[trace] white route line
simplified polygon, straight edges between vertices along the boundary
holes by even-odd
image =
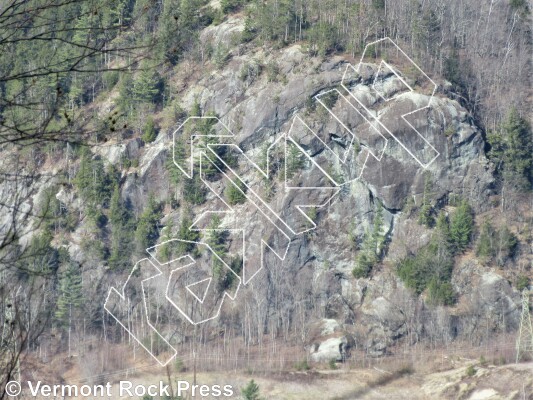
[[[382,94],[376,87],[376,81],[379,77],[379,73],[382,69],[382,65],[385,65],[403,84],[408,88],[411,93],[415,90],[396,72],[397,71],[391,67],[385,60],[381,60],[381,62],[374,78],[374,80],[372,84],[372,87],[384,101],[389,101],[391,100],[395,97],[393,96],[389,98],[385,98]]]
[[[364,162],[359,175],[355,178],[350,181],[344,182],[338,182],[311,157],[290,135],[291,131],[293,130],[294,124],[297,120],[302,124],[317,138],[324,143],[316,133],[297,115],[293,119],[290,130],[289,130],[285,145],[286,147],[287,140],[291,141],[306,157],[308,159],[335,185],[339,193],[340,191],[339,187],[351,182],[355,181],[360,179],[365,166],[368,159],[368,153]],[[285,188],[290,189],[300,189],[303,187],[292,187],[287,185],[287,164],[285,161]],[[305,189],[319,189],[323,190],[328,188],[320,187],[305,187]],[[287,148],[285,147],[285,156],[287,159]],[[334,155],[335,153],[331,149],[330,150]],[[332,196],[332,198],[335,197],[337,193]]]
[[[345,71],[340,85],[358,102],[360,106],[364,108],[367,113],[373,117],[377,123],[391,135],[420,165],[422,168],[426,169],[438,158],[440,154],[430,142],[410,123],[409,123],[405,117],[423,110],[430,108],[432,102],[438,86],[400,47],[393,41],[388,36],[370,43],[366,45],[359,63],[356,68],[349,64]],[[416,133],[436,154],[432,159],[425,164],[416,157],[411,150],[410,150],[379,120],[377,115],[374,116],[372,112],[355,96],[346,84],[347,73],[350,67],[361,77],[360,69],[363,64],[364,58],[369,47],[384,41],[390,41],[402,55],[433,85],[433,90],[427,105],[410,112],[401,115],[401,117]],[[395,70],[390,67],[391,71],[412,91],[413,89],[397,74]],[[405,93],[399,93],[401,94],[391,97],[396,99]],[[375,91],[383,98],[378,90]],[[381,60],[388,66],[384,60]]]
[[[203,116],[201,117],[193,116],[187,118],[173,133],[173,162],[189,179],[193,179],[194,169],[194,139],[201,137],[233,138],[234,135],[229,129],[219,118],[212,116]],[[190,147],[191,149],[190,154],[189,171],[186,171],[176,160],[176,152],[175,154],[176,146],[175,147],[176,139],[176,135],[190,120],[201,119],[205,120],[212,119],[216,120],[229,133],[224,135],[196,134],[192,134],[190,137]]]
[[[251,276],[247,278],[246,242],[244,229],[233,229],[233,231],[241,231],[243,234],[243,262],[242,266],[243,276],[243,284],[247,285],[264,267],[264,258],[263,256],[264,246],[268,247],[283,262],[288,252],[291,240],[290,236],[286,233],[281,228],[276,222],[272,220],[272,216],[267,213],[251,199],[249,193],[251,193],[267,207],[270,212],[294,234],[289,226],[262,200],[261,196],[257,195],[250,186],[246,184],[242,178],[215,152],[213,148],[216,145],[208,145],[207,147],[218,160],[223,163],[225,168],[231,172],[248,190],[244,193],[239,186],[235,184],[225,171],[220,168],[205,154],[204,155],[219,171],[227,179],[251,202],[264,217],[268,219],[277,230],[281,234],[286,238],[287,244],[282,255],[261,238],[261,267]],[[234,208],[229,205],[212,189],[210,185],[207,185],[216,196],[233,211],[228,212],[234,215]],[[259,171],[260,169],[253,161],[246,157]],[[238,146],[231,144],[226,146],[231,146],[235,147],[244,154]],[[200,229],[203,231],[208,231],[213,229]],[[230,231],[232,229],[223,229]],[[203,218],[204,213],[200,216]],[[197,221],[201,219],[199,217]]]
[[[170,287],[173,274],[190,266],[191,264],[181,267],[179,267],[171,271],[167,284],[167,287],[165,297],[191,324],[196,325],[212,320],[218,317],[225,299],[227,297],[231,300],[235,300],[241,284],[241,278],[232,270],[230,266],[225,263],[216,253],[208,243],[189,241],[183,240],[179,240],[182,242],[198,245],[199,244],[206,246],[210,251],[212,256],[216,257],[228,271],[234,275],[238,282],[237,286],[232,297],[226,290],[224,293],[215,314],[209,318],[205,318],[199,321],[193,321],[191,317],[177,305],[169,295]],[[201,282],[200,281],[187,285],[189,286]],[[199,303],[203,304],[203,300]],[[195,294],[194,297],[198,298]],[[194,264],[196,264],[195,260]]]
[[[140,346],[144,348],[159,364],[163,366],[167,365],[170,361],[176,357],[177,351],[159,332],[151,323],[149,319],[144,288],[144,282],[152,277],[145,280],[141,281],[141,285],[143,293],[143,301],[147,324],[149,325],[152,331],[156,334],[171,348],[173,353],[170,358],[163,362],[137,338],[129,328],[116,316],[113,313],[108,307],[108,302],[112,292],[116,293],[119,297],[121,301],[126,302],[125,289],[132,276],[139,268],[140,263],[147,261],[160,272],[153,277],[163,274],[147,257],[138,261],[135,265],[122,288],[122,293],[120,293],[113,287],[110,288],[104,304],[104,309],[128,332],[132,338],[138,342]]]
[[[156,264],[162,266],[188,258],[190,262],[170,271],[167,281],[165,296],[166,300],[175,307],[186,320],[195,326],[218,317],[226,297],[235,300],[241,284],[248,284],[264,267],[264,252],[267,247],[282,261],[286,259],[291,241],[291,237],[313,230],[318,225],[304,212],[305,208],[320,208],[330,204],[341,190],[341,186],[359,179],[362,175],[370,155],[380,162],[389,141],[337,88],[315,96],[315,98],[329,113],[351,136],[350,143],[342,158],[314,131],[296,114],[288,131],[278,136],[266,151],[266,172],[249,158],[240,147],[234,144],[207,144],[202,148],[195,145],[195,140],[200,137],[231,138],[236,137],[219,118],[212,116],[187,118],[173,133],[173,162],[187,178],[192,179],[194,175],[195,156],[199,156],[200,180],[225,206],[227,210],[205,211],[188,228],[197,231],[225,231],[241,233],[243,241],[242,280],[232,269],[207,243],[190,241],[181,239],[172,239],[145,249],[155,262],[145,258],[136,263],[120,292],[111,286],[103,308],[162,366],[165,366],[176,357],[177,351],[159,332],[150,321],[146,296],[145,283],[157,277],[166,277]],[[356,70],[352,65],[348,65],[342,77],[341,85],[357,103],[409,153],[423,168],[427,168],[440,154],[407,120],[407,116],[430,107],[437,85],[390,38],[386,37],[371,43],[366,46]],[[401,116],[404,121],[412,128],[437,155],[426,164],[420,161],[352,92],[345,84],[349,67],[360,75],[360,69],[367,49],[372,45],[389,40],[434,87],[427,105]],[[205,246],[238,281],[233,296],[225,290],[215,314],[200,321],[194,321],[169,295],[173,274],[197,264],[188,254],[165,262],[159,262],[157,255],[157,249],[172,242],[179,242]],[[332,192],[321,204],[298,204],[294,207],[311,223],[312,227],[300,232],[293,230],[285,220],[235,171],[219,155],[214,148],[218,146],[229,146],[234,149],[265,178],[270,179],[270,153],[280,140],[284,140],[284,187],[286,191],[295,190]],[[247,278],[246,241],[246,231],[242,229],[198,227],[199,222],[212,214],[235,215],[235,208],[228,204],[204,176],[204,161],[211,164],[233,185],[240,191],[286,240],[284,251],[280,252],[261,239],[260,244],[261,267],[251,276]],[[333,91],[367,122],[371,128],[383,138],[385,144],[378,155],[367,145],[360,143],[367,150],[365,159],[358,176],[350,181],[339,182],[308,154],[292,135],[296,122],[300,123],[326,147],[342,164],[346,164],[354,141],[357,137],[320,98]],[[123,322],[107,307],[112,293],[116,294],[121,303],[127,301],[125,290],[132,276],[143,262],[149,262],[158,272],[141,281],[146,322],[150,328],[173,351],[170,357],[163,362],[144,345]],[[334,186],[325,187],[289,186],[287,169],[287,145],[290,141]],[[215,124],[219,124],[228,134],[201,134],[193,129],[190,136],[190,152],[187,169],[176,160],[176,144],[178,132],[186,129],[187,124],[195,120],[210,120]],[[212,285],[212,276],[187,285],[185,288],[202,306]],[[387,61],[382,60],[371,87],[383,100],[388,101],[374,85],[383,65],[390,69],[395,76],[412,92],[413,90]],[[201,299],[192,291],[190,287],[209,281]],[[241,189],[236,181],[240,182],[247,190]],[[218,166],[214,159],[223,164],[223,168]]]
[[[345,163],[347,158],[350,151],[352,151],[352,147],[353,143],[356,138],[355,134],[334,114],[332,110],[328,108],[324,102],[322,101],[320,97],[324,96],[332,92],[336,92],[337,96],[341,96],[349,105],[353,107],[336,88],[322,93],[321,93],[313,97],[331,114],[332,117],[336,119],[347,132],[351,135],[351,139],[349,144],[344,152],[344,157],[340,158],[333,149],[332,149],[314,132],[313,132],[319,141],[327,148],[343,163]]]

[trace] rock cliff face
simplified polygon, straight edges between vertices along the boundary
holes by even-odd
[[[284,82],[270,82],[264,72],[253,79],[241,71],[251,68],[254,58],[250,55],[234,57],[223,70],[214,72],[192,84],[182,94],[185,108],[191,107],[194,101],[198,101],[203,110],[213,112],[236,134],[235,143],[248,152],[259,147],[269,138],[290,129],[295,114],[305,112],[307,103],[313,96],[340,86],[348,62],[340,57],[323,63],[307,57],[297,45],[284,50],[276,58],[279,62],[279,81],[283,78]],[[440,154],[428,168],[434,182],[434,199],[442,198],[452,191],[457,194],[469,193],[473,206],[479,210],[487,207],[493,181],[490,168],[483,151],[484,143],[480,132],[475,126],[467,113],[457,102],[438,94],[432,99],[432,108],[409,121]],[[382,202],[385,207],[393,212],[400,211],[409,197],[419,204],[421,198],[425,171],[404,148],[416,148],[420,141],[415,132],[405,132],[405,124],[401,117],[405,112],[414,109],[412,105],[428,103],[429,96],[414,92],[405,94],[400,98],[386,103],[375,94],[367,96],[368,106],[377,110],[378,119],[402,141],[403,147],[389,135],[386,148],[381,160],[369,156],[362,178],[367,189]],[[140,179],[144,179],[161,165],[160,153],[169,149],[169,141],[159,140],[155,146],[145,149],[140,169]],[[146,191],[158,192],[165,188],[149,187],[157,184],[157,180],[150,179],[145,183]],[[364,79],[357,83],[349,82],[355,86],[367,88],[373,83]],[[379,66],[368,64],[367,68],[376,71]],[[358,125],[352,127],[357,137]],[[365,145],[364,135],[360,135],[361,143]],[[259,53],[258,57],[269,57]],[[304,115],[303,120],[309,123]]]
[[[457,307],[431,307],[405,287],[393,271],[396,262],[410,252],[414,252],[429,240],[429,232],[415,222],[406,209],[409,205],[420,206],[425,180],[429,174],[432,182],[432,200],[443,205],[450,194],[467,196],[477,212],[487,209],[493,181],[491,168],[484,154],[484,139],[468,114],[458,103],[437,91],[428,110],[415,114],[410,122],[439,155],[426,169],[406,149],[423,152],[427,150],[416,134],[407,130],[402,115],[429,101],[429,95],[413,91],[387,101],[371,91],[372,81],[367,77],[375,75],[380,65],[365,64],[366,75],[342,80],[349,62],[340,56],[324,61],[308,57],[297,44],[271,55],[259,50],[239,49],[222,69],[204,72],[197,78],[190,74],[175,84],[186,110],[198,101],[204,113],[213,112],[236,134],[233,140],[251,159],[257,159],[263,144],[290,130],[297,114],[323,139],[300,136],[300,144],[309,156],[331,166],[334,175],[345,182],[340,193],[330,205],[319,209],[315,219],[317,226],[311,233],[295,236],[283,263],[268,263],[254,282],[254,292],[246,288],[243,297],[260,296],[270,305],[265,309],[257,309],[258,319],[268,327],[268,319],[283,318],[284,311],[296,325],[297,303],[304,303],[306,319],[326,318],[337,321],[338,328],[312,338],[303,334],[316,359],[342,357],[340,348],[356,346],[376,355],[383,354],[390,345],[402,338],[413,342],[425,337],[445,339],[483,337],[477,322],[488,317],[496,331],[516,329],[518,314],[518,294],[502,277],[477,265],[471,260],[459,260],[454,270],[453,285],[461,297]],[[125,171],[122,196],[129,199],[137,211],[143,209],[149,192],[166,201],[174,190],[169,186],[165,162],[172,145],[172,131],[160,133],[157,141],[142,148],[138,141],[102,150],[102,155],[114,164],[123,156],[140,158],[139,166]],[[372,221],[378,200],[383,206],[384,230],[389,244],[387,256],[368,279],[354,279],[351,273],[355,257],[353,237],[360,238]],[[365,92],[365,104],[390,133],[380,132],[381,138],[367,133],[376,125],[362,120],[350,120],[350,114],[345,112],[353,101],[341,84],[351,91]],[[255,231],[259,237],[271,237],[270,227],[257,224],[258,211],[246,203],[233,218],[231,225]],[[309,104],[314,95],[320,98],[333,88],[339,94],[330,105],[335,114],[343,116],[357,139],[357,146],[349,145],[340,122],[334,120],[317,104]],[[222,26],[218,32],[206,32],[202,39],[219,43],[239,27]],[[390,95],[401,91],[395,74],[381,75],[382,88]],[[292,204],[296,195],[290,191],[283,191],[278,179],[275,202],[281,207]],[[307,184],[321,186],[322,175],[310,173],[309,163],[298,173],[307,178]],[[261,73],[259,64],[266,65],[277,62],[276,74]],[[210,193],[207,204],[193,209],[195,215],[211,208],[215,197]],[[333,152],[351,151],[345,163],[335,162]],[[368,154],[375,148],[383,152],[380,158]],[[166,221],[180,215],[179,210],[166,216]],[[388,145],[380,147],[379,141],[384,139]]]

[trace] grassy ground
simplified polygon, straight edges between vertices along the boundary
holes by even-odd
[[[313,365],[304,367],[288,364],[275,370],[263,363],[255,363],[264,370],[220,366],[210,359],[197,360],[196,384],[201,385],[231,385],[235,394],[231,397],[199,396],[191,397],[189,389],[187,400],[198,399],[241,399],[241,390],[252,378],[259,384],[261,400],[348,400],[361,399],[376,400],[380,399],[395,400],[496,400],[500,399],[519,400],[533,400],[533,363],[512,364],[511,346],[508,337],[506,341],[492,347],[433,351],[422,351],[418,354],[412,349],[408,358],[387,357],[362,364]],[[131,352],[131,346],[107,344],[93,341],[81,352],[83,346],[76,346],[77,351],[69,355],[63,352],[38,358],[30,354],[22,363],[24,369],[22,380],[41,381],[45,384],[103,384],[110,382],[113,387],[113,399],[118,399],[118,382],[122,380],[131,381],[133,385],[146,385],[172,382],[176,394],[176,381],[185,381],[192,385],[194,381],[194,362],[190,359],[184,359],[179,367],[175,360],[168,369],[160,366],[145,351]],[[32,398],[26,390],[19,399]],[[360,356],[354,354],[354,361],[360,360]]]
[[[475,362],[464,360],[461,366],[440,372],[427,373],[406,368],[394,371],[388,371],[384,369],[330,370],[313,370],[302,372],[289,371],[272,373],[252,374],[240,372],[198,373],[196,378],[197,384],[214,385],[231,385],[235,392],[234,399],[240,399],[240,391],[252,378],[259,385],[262,398],[276,400],[352,400],[357,399],[372,400],[385,399],[394,400],[459,399],[470,400],[523,399],[528,400],[533,399],[533,363],[526,364],[498,366],[486,365],[482,366]],[[147,373],[131,379],[136,384],[156,383],[160,380],[167,381],[165,374],[155,373]],[[174,375],[173,379],[185,380],[192,383],[194,374],[188,372]],[[197,396],[193,398],[214,399],[217,397],[201,397]]]

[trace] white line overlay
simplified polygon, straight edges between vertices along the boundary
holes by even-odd
[[[235,301],[241,285],[248,285],[259,276],[265,265],[266,253],[271,254],[280,262],[284,261],[294,238],[315,229],[317,225],[309,213],[329,206],[344,186],[360,179],[371,155],[379,162],[387,149],[389,135],[425,170],[440,154],[415,127],[411,118],[430,109],[437,86],[389,37],[368,43],[357,66],[348,65],[342,77],[341,86],[347,94],[333,88],[314,96],[318,106],[323,109],[316,113],[323,125],[324,118],[341,131],[327,139],[317,121],[295,114],[288,130],[276,136],[266,150],[265,165],[258,165],[240,147],[232,142],[236,135],[216,116],[189,117],[173,133],[173,162],[187,179],[199,179],[214,196],[217,209],[202,212],[188,229],[200,232],[225,231],[242,240],[242,278],[206,242],[171,239],[146,249],[149,256],[137,262],[120,290],[111,286],[103,308],[161,365],[165,366],[176,357],[177,351],[151,318],[151,299],[155,290],[165,290],[164,298],[187,323],[197,325],[217,318],[226,300]],[[366,65],[363,61],[371,49],[379,48],[384,56],[392,54],[402,58],[432,90],[424,105],[401,115],[403,123],[421,142],[425,152],[430,155],[425,159],[388,128],[365,100],[370,93],[366,84],[363,89],[356,86],[362,81]],[[385,103],[414,92],[414,85],[387,59],[382,59],[374,75],[366,78],[371,83],[370,89]],[[198,248],[200,254],[207,254],[220,265],[224,272],[232,276],[232,285],[220,295],[210,267],[203,265],[205,258],[196,259],[189,254],[165,261],[157,254],[164,246],[179,247],[180,244]],[[271,170],[271,157],[283,155],[282,192],[275,195],[281,199],[291,194],[290,208],[278,209],[260,189],[259,182],[276,179]],[[220,185],[210,181],[208,175],[214,171],[243,195],[249,208],[229,204],[222,195]],[[269,226],[271,238],[258,237],[251,228],[248,232],[236,219],[244,211],[260,217]],[[291,157],[298,157],[306,165],[306,170],[320,175],[320,186],[308,185],[304,179],[305,171],[294,176],[288,165]],[[143,321],[149,329],[135,329],[131,320],[134,293],[142,293]],[[319,159],[311,155],[308,144],[313,142],[322,147],[324,156]],[[393,93],[389,94],[383,76],[392,76],[396,81]],[[239,160],[236,164],[225,159],[220,150],[231,153]],[[216,215],[222,226],[214,228],[207,223]],[[353,120],[361,122],[366,132],[352,127]],[[154,351],[152,344],[155,336],[159,344],[158,351]],[[249,173],[245,176],[238,172],[244,168]],[[361,153],[355,150],[357,144]]]

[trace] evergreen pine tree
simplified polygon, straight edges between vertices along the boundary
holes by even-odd
[[[200,234],[198,231],[189,229],[192,224],[192,220],[187,210],[182,217],[180,225],[178,232],[178,238],[189,242],[179,242],[177,250],[180,255],[184,255],[188,254],[194,257],[198,257],[199,255],[198,249],[194,242],[199,242],[200,238]]]
[[[68,323],[72,317],[72,309],[81,307],[83,302],[82,297],[82,283],[81,272],[78,264],[69,260],[67,268],[60,278],[59,285],[59,295],[57,303],[57,309],[55,314],[56,318],[64,324]]]
[[[383,233],[383,227],[384,223],[383,216],[383,206],[378,202],[374,216],[373,225],[371,230],[366,230],[360,252],[357,257],[355,266],[352,272],[355,278],[365,278],[369,276],[372,269],[380,259],[385,241],[385,236]]]
[[[118,87],[119,91],[118,103],[122,110],[124,112],[128,114],[132,112],[134,105],[132,87],[133,89],[133,79],[130,73],[126,73],[121,76]]]
[[[383,208],[382,204],[378,200],[378,202],[374,216],[372,234],[372,241],[371,245],[377,258],[381,255],[382,248],[384,244],[385,240],[385,236],[383,233],[384,222],[383,215]]]
[[[121,269],[129,267],[133,248],[133,233],[134,223],[131,213],[126,206],[120,196],[120,192],[118,184],[116,184],[111,198],[110,205],[109,220],[111,224],[110,256],[108,260],[109,266],[113,269]]]
[[[219,290],[221,291],[227,289],[231,287],[235,279],[235,275],[229,271],[224,274],[223,280],[219,282]],[[243,264],[243,260],[240,256],[236,256],[231,259],[229,266],[232,271],[237,275],[241,274]]]
[[[171,245],[167,242],[172,239],[172,234],[173,226],[172,221],[168,221],[170,222],[163,228],[162,243],[159,249],[159,253],[163,261],[167,262],[171,260],[173,255],[172,253],[172,249]]]
[[[174,161],[175,161],[181,165],[185,164],[185,160],[187,156],[186,152],[186,148],[182,139],[176,138],[174,142],[174,146],[173,151],[168,153],[166,161],[166,168],[168,172],[171,183],[177,186],[181,180],[183,175],[180,169],[179,169]]]
[[[105,169],[103,161],[99,158],[96,158],[93,162],[93,168],[92,172],[93,176],[92,197],[94,202],[100,206],[104,208],[108,207],[111,194],[112,183],[110,178]]]
[[[450,241],[450,229],[447,217],[444,211],[441,211],[438,216],[436,222],[437,240],[444,242],[448,245],[449,245]]]
[[[286,170],[286,180],[291,179],[296,173],[304,167],[305,163],[303,155],[296,145],[290,142],[287,143]]]
[[[429,282],[428,288],[428,292],[429,298],[430,303],[437,305],[444,305],[449,306],[454,304],[456,300],[456,294],[450,282],[446,281],[442,281],[435,277]]]
[[[494,228],[488,221],[484,221],[483,226],[482,224],[480,235],[477,242],[476,251],[476,255],[486,261],[488,261],[493,257],[494,253],[494,239],[495,233]]]
[[[532,132],[531,127],[527,121],[518,114],[517,110],[512,108],[506,120],[502,125],[499,131],[488,135],[488,140],[491,146],[489,155],[503,171],[504,179],[506,179],[513,185],[520,189],[531,190],[533,182],[533,141],[531,140]]]
[[[259,387],[253,379],[241,390],[242,397],[246,400],[260,400],[260,396]]]
[[[467,202],[464,199],[453,214],[450,223],[450,237],[454,252],[455,253],[461,253],[466,249],[470,241],[474,226],[474,222],[471,208]]]
[[[190,116],[199,117],[201,116],[201,107],[196,97],[190,112]]]
[[[225,164],[218,159],[224,160],[226,164],[231,165],[236,163],[232,158],[227,146],[216,146],[219,142],[214,129],[217,122],[216,118],[204,118],[196,121],[195,128],[201,136],[201,140],[198,141],[199,148],[209,157],[210,162],[204,157],[202,161],[202,168],[203,176],[209,180],[215,180],[219,175],[221,171],[225,170]],[[195,168],[199,169],[200,163],[200,157],[195,157],[194,162],[195,164]],[[208,112],[205,117],[213,117],[217,116],[212,112]],[[178,149],[182,153],[186,153],[180,149]],[[217,157],[211,153],[216,153]],[[200,155],[201,151],[197,154]]]
[[[227,231],[220,229],[221,218],[216,214],[212,219],[209,226],[210,231],[208,232],[207,242],[211,248],[220,259],[214,256],[211,257],[212,270],[213,276],[219,287],[220,288],[225,276],[225,273],[221,259],[225,257],[227,253],[227,247],[226,243]]]
[[[453,245],[449,223],[443,210],[439,215],[436,222],[436,228],[430,242],[421,248],[416,255],[409,256],[400,262],[397,269],[398,276],[405,282],[406,286],[413,289],[418,295],[427,289],[430,302],[435,304],[450,305],[455,301],[455,294],[450,283],[454,264],[453,259]]]
[[[75,177],[73,182],[79,191],[81,196],[85,201],[89,196],[90,187],[92,186],[92,165],[91,160],[92,153],[84,146],[81,151],[81,158],[78,170]]]
[[[198,205],[203,204],[206,200],[207,193],[205,186],[201,180],[199,179],[198,174],[195,174],[192,179],[186,179],[183,184],[182,191],[183,199],[189,203],[194,205]]]
[[[49,275],[55,272],[59,266],[59,255],[57,250],[50,245],[53,238],[52,232],[48,229],[44,229],[40,234],[36,234],[32,237],[24,257],[16,261],[16,265],[19,270],[32,275],[32,274],[43,276]]]
[[[179,9],[180,1],[178,0],[164,0],[158,28],[158,40],[156,44],[157,48],[155,50],[158,59],[163,62],[167,61],[173,65],[176,64],[182,51],[181,42],[184,34],[179,27],[179,21],[176,20],[176,10]]]
[[[454,85],[458,90],[463,91],[465,86],[464,78],[463,73],[461,69],[461,64],[459,56],[457,49],[458,46],[454,44],[452,52],[444,61],[444,71],[443,69],[444,78]]]
[[[142,103],[154,103],[157,99],[161,91],[161,78],[155,68],[151,67],[147,65],[143,65],[141,71],[133,81],[132,95],[135,102]]]
[[[154,141],[156,139],[157,135],[153,117],[149,116],[146,121],[145,126],[144,124],[143,131],[142,140],[146,143],[150,143]]]
[[[230,205],[243,204],[246,200],[246,186],[238,179],[233,180],[228,180],[228,183],[225,192],[227,200]]]
[[[82,154],[78,171],[74,179],[74,183],[79,192],[81,197],[87,208],[87,215],[96,221],[101,213],[96,210],[108,207],[108,202],[111,195],[112,182],[104,167],[103,161],[99,158],[92,159],[92,154],[88,149],[84,148]]]
[[[445,213],[442,210],[437,219],[435,232],[428,247],[429,252],[432,254],[432,259],[430,260],[431,274],[435,276],[439,282],[448,281],[451,277],[453,266],[453,257],[449,223]]]
[[[137,241],[141,251],[154,245],[158,239],[159,233],[159,222],[162,217],[160,204],[156,202],[154,197],[150,195],[146,206],[138,221],[137,228],[135,233]]]
[[[121,199],[119,186],[117,183],[114,187],[113,193],[111,197],[110,205],[109,220],[113,227],[114,226],[121,224],[124,220],[125,217]]]

